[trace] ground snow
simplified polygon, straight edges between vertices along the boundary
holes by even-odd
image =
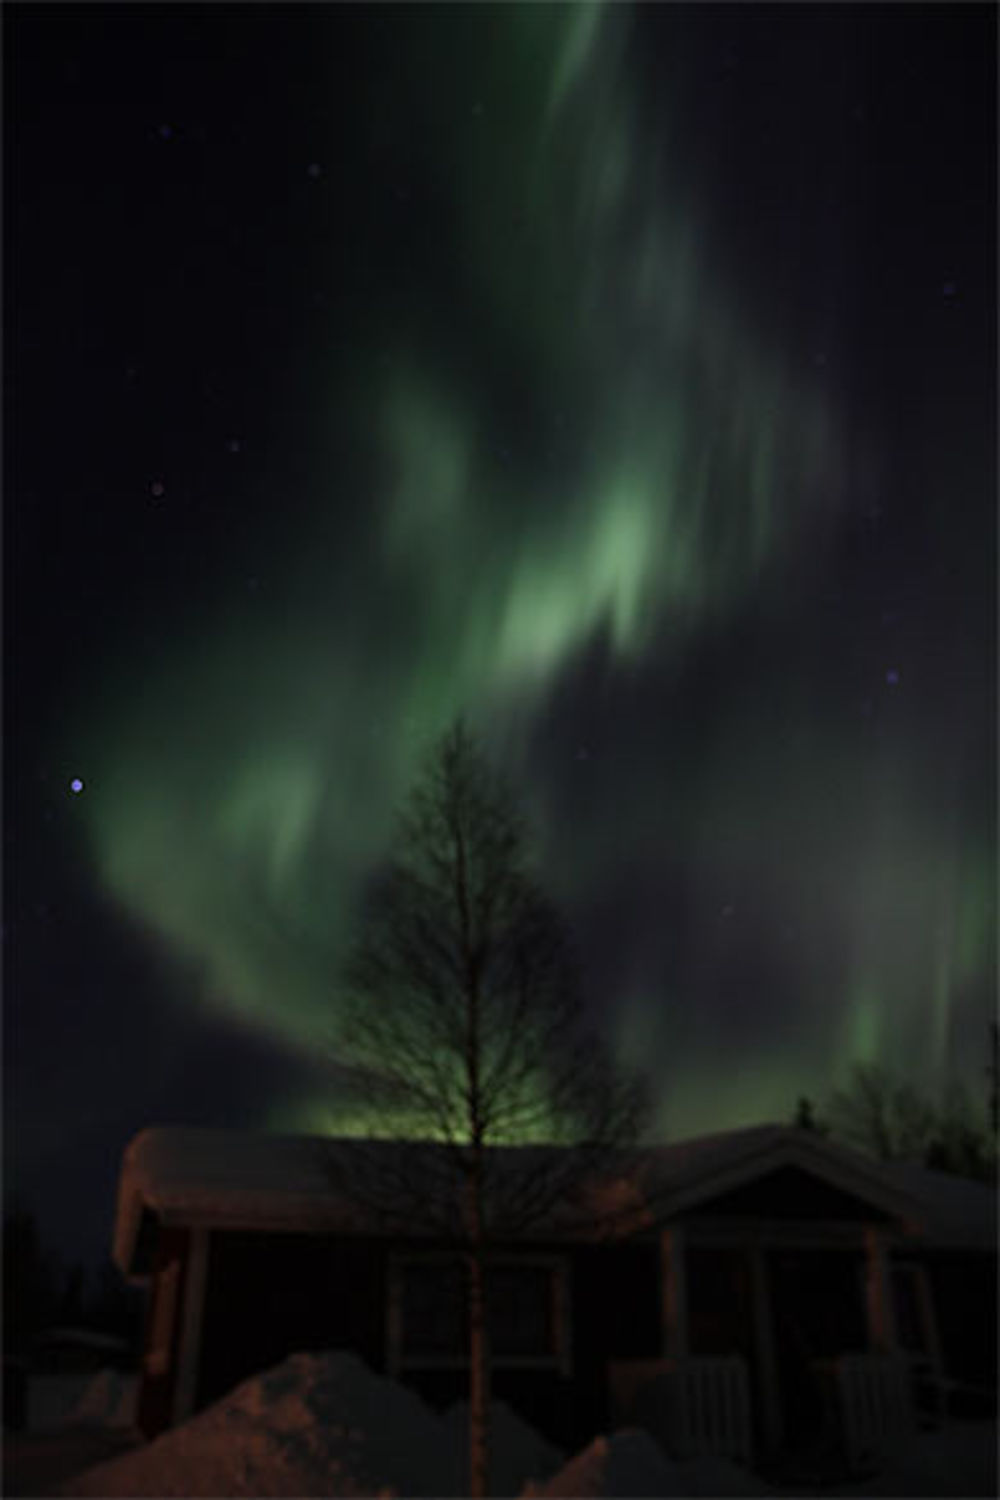
[[[678,1493],[692,1497],[743,1497],[771,1496],[774,1492],[768,1484],[730,1459],[722,1456],[707,1456],[675,1463],[681,1487]]]
[[[669,1459],[650,1435],[640,1428],[620,1430],[594,1440],[545,1485],[527,1484],[523,1497],[577,1497],[582,1500],[592,1497],[707,1497],[764,1496],[774,1493],[765,1483],[726,1458],[708,1457],[681,1461]]]
[[[852,1485],[848,1493],[853,1496],[886,1497],[995,1497],[998,1492],[997,1425],[993,1421],[954,1422],[937,1431],[917,1432],[898,1439],[888,1446],[880,1472],[870,1479]]]

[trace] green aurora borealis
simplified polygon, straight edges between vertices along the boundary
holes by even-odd
[[[624,1056],[663,1077],[658,1126],[675,1134],[787,1115],[800,1091],[827,1092],[854,1059],[883,1059],[930,1083],[978,1065],[994,956],[992,831],[970,814],[965,780],[979,753],[976,724],[944,723],[928,734],[908,677],[889,685],[885,662],[863,667],[873,708],[861,727],[844,721],[841,686],[788,621],[822,581],[846,512],[879,467],[879,443],[786,360],[783,331],[763,324],[708,232],[668,99],[653,106],[638,84],[627,8],[515,6],[435,12],[412,28],[407,95],[375,95],[382,150],[408,133],[449,235],[426,266],[401,267],[359,362],[330,357],[328,421],[353,454],[309,478],[309,500],[268,531],[270,589],[228,594],[186,616],[162,651],[123,642],[74,740],[88,844],[104,891],[177,959],[177,1005],[203,1004],[304,1059],[322,1047],[336,1003],[336,972],[363,877],[379,858],[423,747],[463,710],[525,795],[546,876],[578,926],[590,966],[591,1006]],[[288,1129],[350,1126],[326,1091],[261,1102],[261,1123]],[[488,32],[484,63],[459,129],[448,88],[476,23]],[[734,635],[747,641],[746,672],[725,668],[696,690],[690,683]],[[765,635],[788,665],[760,689],[752,654]],[[259,542],[252,516],[233,553]]]

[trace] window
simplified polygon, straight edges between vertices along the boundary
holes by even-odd
[[[495,1356],[555,1357],[557,1350],[555,1266],[531,1264],[520,1265],[501,1264],[492,1268],[489,1274],[488,1307],[493,1352]]]
[[[402,1366],[455,1366],[465,1364],[468,1354],[468,1300],[467,1265],[455,1256],[429,1254],[395,1258],[390,1271],[389,1368],[397,1370]],[[555,1366],[568,1372],[568,1341],[565,1261],[560,1257],[500,1257],[491,1260],[488,1270],[487,1303],[494,1366]]]
[[[401,1278],[402,1344],[404,1356],[461,1356],[467,1347],[468,1331],[466,1277],[465,1267],[458,1261],[415,1261],[403,1265]]]

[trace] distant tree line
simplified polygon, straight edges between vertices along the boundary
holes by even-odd
[[[5,1209],[3,1219],[3,1314],[5,1351],[10,1354],[27,1354],[36,1336],[53,1327],[85,1328],[123,1338],[130,1350],[138,1351],[141,1334],[143,1300],[141,1291],[129,1285],[110,1258],[89,1271],[81,1262],[69,1263],[44,1247],[33,1210],[22,1201],[14,1200]]]
[[[799,1097],[793,1118],[795,1126],[841,1140],[880,1159],[917,1161],[927,1168],[985,1182],[996,1182],[998,1166],[998,1029],[996,1021],[990,1027],[989,1059],[985,1070],[988,1086],[985,1108],[977,1108],[966,1087],[954,1084],[939,1103],[879,1064],[856,1064],[846,1086],[832,1094],[822,1114],[809,1096]]]

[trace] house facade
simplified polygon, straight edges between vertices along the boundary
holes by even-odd
[[[551,1214],[528,1233],[492,1244],[489,1277],[494,1390],[552,1440],[570,1449],[610,1426],[637,1420],[704,1451],[726,1451],[746,1461],[817,1441],[828,1425],[838,1395],[891,1369],[899,1399],[933,1417],[957,1406],[987,1412],[996,1390],[996,1194],[988,1188],[909,1168],[888,1168],[807,1132],[781,1126],[763,1126],[646,1150],[629,1180],[594,1183],[594,1218]],[[326,1163],[349,1143],[189,1129],[152,1129],[139,1134],[124,1153],[113,1249],[122,1272],[150,1289],[138,1421],[148,1437],[187,1418],[247,1378],[298,1350],[348,1348],[441,1407],[467,1394],[464,1272],[454,1246],[415,1222],[411,1233],[391,1232],[333,1189]]]

